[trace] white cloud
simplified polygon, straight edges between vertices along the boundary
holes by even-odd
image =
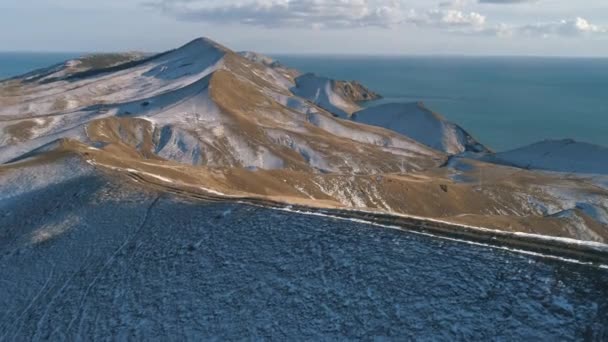
[[[386,27],[391,27],[402,24],[413,24],[426,27],[451,28],[463,28],[467,27],[478,28],[482,27],[486,20],[485,16],[475,12],[466,13],[455,9],[437,8],[415,10],[407,6],[405,0],[243,0],[237,1],[197,0],[153,0],[147,4],[181,20],[226,23],[236,23],[267,27],[344,28],[373,26]]]
[[[536,2],[539,0],[479,0],[479,3],[494,4],[512,4],[529,3]]]
[[[518,33],[527,35],[540,36],[575,36],[585,34],[608,33],[608,28],[598,26],[591,24],[588,20],[578,17],[570,20],[562,20],[555,22],[549,22],[520,26],[515,29]]]
[[[221,24],[232,23],[271,28],[276,27],[318,29],[326,28],[337,29],[372,26],[389,28],[401,25],[414,25],[423,28],[468,34],[506,36],[576,36],[588,34],[599,34],[608,32],[607,28],[589,23],[586,19],[578,18],[571,20],[551,21],[532,24],[516,25],[491,23],[485,15],[473,10],[469,10],[471,5],[478,3],[492,3],[499,4],[533,2],[525,0],[449,0],[435,3],[430,7],[416,9],[409,6],[413,1],[409,0],[148,0],[147,5],[157,9],[180,20],[207,22]]]
[[[484,33],[494,34],[498,36],[506,36],[510,37],[517,36],[540,37],[546,38],[551,37],[575,37],[585,35],[604,34],[608,34],[608,28],[592,24],[587,20],[580,17],[572,19],[549,22],[545,22],[516,26],[510,26],[503,24],[495,27],[485,28]]]
[[[153,0],[147,5],[158,8],[164,12],[183,20],[228,23],[239,23],[259,26],[274,27],[278,26],[297,27],[328,27],[341,28],[363,26],[381,26],[386,27],[398,24],[403,21],[405,10],[402,5],[403,1],[391,0],[242,0],[238,1],[194,0]]]
[[[453,29],[466,29],[479,30],[483,28],[486,22],[486,17],[476,12],[471,12],[467,13],[459,10],[447,9],[432,9],[422,13],[411,10],[407,21],[413,23],[419,26],[435,27]]]

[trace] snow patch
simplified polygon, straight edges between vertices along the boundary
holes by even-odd
[[[352,111],[357,109],[356,104],[350,104],[339,95],[334,92],[333,87],[332,80],[324,77],[320,77],[313,74],[306,74],[296,78],[296,86],[291,89],[292,93],[298,96],[302,97],[311,101],[322,108],[340,117],[347,118]]]
[[[608,175],[608,148],[601,146],[570,140],[547,140],[510,151],[500,153],[486,158],[487,161],[529,169],[535,169],[569,173],[596,174]]]
[[[487,149],[476,141],[465,131],[460,127],[448,121],[442,117],[428,110],[418,103],[393,103],[368,108],[360,111],[353,114],[352,119],[355,121],[371,125],[382,127],[396,132],[437,150],[452,154],[456,154],[467,151],[472,151],[476,152],[487,151]]]

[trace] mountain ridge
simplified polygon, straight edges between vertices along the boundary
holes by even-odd
[[[336,80],[308,74],[295,74],[283,65],[256,61],[259,56],[244,56],[208,39],[198,38],[174,50],[108,67],[70,74],[66,69],[61,77],[33,79],[16,79],[0,82],[0,162],[0,175],[46,161],[58,153],[75,153],[91,165],[118,177],[126,176],[141,186],[157,188],[154,183],[161,183],[163,190],[220,194],[226,198],[257,197],[287,203],[303,203],[372,210],[440,219],[484,225],[497,229],[535,233],[600,242],[608,242],[608,231],[599,230],[605,223],[592,224],[573,216],[555,214],[582,205],[603,209],[608,208],[608,190],[590,183],[587,176],[563,176],[488,162],[482,158],[494,155],[461,128],[421,105],[394,105],[397,110],[393,113],[384,106],[361,109],[351,95],[335,90]],[[395,118],[384,122],[375,121],[382,117]],[[547,222],[547,229],[537,222]]]

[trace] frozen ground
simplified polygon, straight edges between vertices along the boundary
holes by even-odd
[[[488,149],[478,142],[463,129],[459,126],[446,120],[446,119],[424,107],[421,103],[392,103],[371,107],[354,113],[352,119],[355,121],[371,125],[378,126],[393,130],[435,149],[451,154],[458,154],[465,151],[478,152],[484,152]]]
[[[320,107],[340,117],[344,118],[350,116],[348,115],[359,108],[354,103],[350,103],[336,93],[333,88],[333,81],[330,79],[312,74],[306,74],[296,78],[296,86],[290,90],[296,95],[311,101]]]
[[[563,140],[546,140],[517,149],[510,151],[499,153],[494,156],[489,156],[488,161],[525,168],[569,173],[592,174],[604,175],[608,174],[608,148],[583,142],[578,142],[568,139]]]
[[[137,191],[125,184],[113,182],[85,170],[77,177],[59,181],[45,189],[30,189],[0,205],[0,340],[233,340],[250,339],[293,340],[378,339],[401,340],[415,338],[433,340],[608,340],[608,270],[548,260],[503,251],[403,233],[356,223],[234,204],[187,203],[165,195]]]

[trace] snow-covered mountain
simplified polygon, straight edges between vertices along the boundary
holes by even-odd
[[[47,171],[77,159],[112,177],[126,178],[146,189],[177,194],[190,198],[252,198],[317,207],[346,208],[413,215],[492,228],[603,242],[608,241],[608,230],[601,216],[579,208],[594,208],[593,212],[602,213],[608,208],[608,189],[594,178],[561,175],[511,167],[521,165],[507,154],[494,155],[461,128],[419,104],[391,104],[362,110],[357,102],[379,96],[355,81],[346,82],[298,72],[255,53],[237,53],[209,39],[200,38],[174,50],[152,56],[138,54],[89,56],[0,82],[0,164],[0,206],[7,205],[37,189],[41,191],[55,184]],[[464,158],[461,151],[510,161],[505,165]],[[568,172],[587,172],[585,168],[570,168]],[[69,172],[64,176],[72,179],[78,176]],[[559,215],[570,210],[578,215]]]
[[[507,165],[511,165],[522,168],[544,170],[567,173],[579,173],[608,175],[608,148],[601,146],[566,139],[564,140],[547,140],[510,151],[498,153],[487,159],[493,162]]]
[[[294,94],[310,101],[338,117],[344,118],[348,118],[355,112],[361,109],[358,102],[375,100],[381,98],[380,95],[364,87],[360,83],[353,81],[344,81],[334,80],[310,73],[299,76],[295,80],[296,86],[291,89]]]
[[[367,124],[388,128],[422,143],[432,148],[451,154],[458,154],[464,152],[489,152],[488,149],[477,141],[461,127],[447,120],[439,114],[433,112],[427,108],[421,103],[392,103],[369,108],[359,111],[353,114],[353,120]]]

